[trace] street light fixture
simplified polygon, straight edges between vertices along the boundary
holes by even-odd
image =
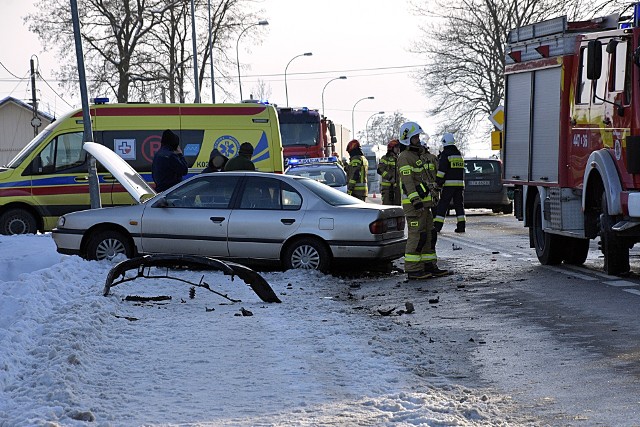
[[[354,114],[357,104],[363,100],[368,100],[366,99],[373,100],[374,98],[374,96],[368,96],[370,97],[365,97],[358,100],[354,105],[352,111],[352,126],[353,138],[354,140],[356,135],[355,128]]]
[[[261,25],[259,26],[269,25],[268,21],[263,20],[256,23],[250,25],[243,29],[239,35],[237,40],[236,49],[236,54],[238,74],[238,78],[240,94],[240,102],[242,102],[243,97],[242,93],[241,80],[240,66],[239,59],[239,43],[240,39],[245,32],[250,28]]]
[[[322,93],[322,113],[323,117],[327,117],[325,116],[324,101],[324,92],[329,83],[336,80],[341,79],[343,80],[348,78],[345,76],[339,76],[328,81],[323,88]]]
[[[378,112],[373,114],[368,118],[366,123],[365,130],[367,142],[367,144],[371,144],[370,143],[368,131],[369,127],[369,120],[373,117],[377,115],[382,115],[386,112],[382,111],[380,111]]]
[[[285,82],[286,102],[287,107],[289,106],[288,97],[287,78],[287,70],[291,62],[295,59],[302,56],[312,56],[312,52],[305,52],[307,53],[300,54],[294,57],[290,60],[285,68],[284,77]]]

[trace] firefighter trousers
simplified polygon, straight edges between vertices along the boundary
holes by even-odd
[[[434,219],[434,228],[439,231],[442,229],[446,215],[449,210],[452,199],[453,201],[453,206],[456,213],[457,229],[464,231],[466,222],[464,207],[464,187],[454,186],[445,186],[442,190],[440,199],[437,206],[436,215]]]
[[[400,189],[398,185],[391,186],[382,186],[381,189],[382,205],[392,205],[401,206],[401,198]]]
[[[436,254],[431,242],[431,233],[433,226],[433,220],[430,208],[425,208],[414,216],[407,216],[406,219],[408,230],[408,235],[405,252],[404,262],[405,272],[422,272],[427,267],[431,265],[435,265],[437,259]]]

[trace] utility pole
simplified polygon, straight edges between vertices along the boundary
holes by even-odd
[[[86,79],[80,30],[80,25],[77,6],[77,0],[70,0],[73,27],[78,68],[79,81],[82,106],[84,132],[83,137],[83,142],[93,142],[92,126],[91,121],[86,83]],[[89,189],[91,208],[96,209],[101,207],[100,191],[98,178],[96,161],[93,156],[88,155],[89,160],[88,171]]]
[[[41,124],[41,120],[38,116],[38,105],[36,96],[35,75],[35,69],[33,57],[30,61],[31,73],[31,81],[32,97],[32,101],[33,117],[31,121],[31,124],[34,129],[34,137],[38,135],[38,129]]]

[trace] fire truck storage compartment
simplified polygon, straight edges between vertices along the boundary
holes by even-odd
[[[557,183],[559,172],[558,166],[559,158],[560,124],[560,88],[562,73],[562,67],[555,67],[523,72],[507,75],[506,115],[504,147],[505,161],[505,179],[510,180],[553,183]]]
[[[547,196],[545,200],[545,220],[550,222],[547,226],[554,230],[580,232],[584,229],[584,219],[581,207],[581,194],[570,188],[549,187],[548,189]]]

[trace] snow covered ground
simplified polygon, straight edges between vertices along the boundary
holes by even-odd
[[[198,282],[202,276],[213,289],[243,301],[235,304],[199,287],[192,300],[189,296],[190,285],[166,279],[138,280],[113,287],[110,297],[102,296],[105,278],[115,263],[83,261],[80,257],[59,255],[49,234],[33,236],[0,236],[0,426],[265,426],[284,425],[315,426],[412,425],[449,426],[521,425],[513,415],[511,399],[485,389],[459,385],[442,375],[425,375],[418,367],[430,359],[451,358],[451,354],[434,354],[420,344],[428,337],[407,337],[412,332],[397,322],[360,312],[334,295],[349,288],[351,281],[313,272],[270,272],[262,274],[282,300],[282,304],[264,304],[239,278],[234,281],[218,272],[179,272],[180,277]],[[123,300],[127,296],[173,296],[170,301],[139,303]],[[241,316],[242,309],[252,312],[253,316]],[[419,311],[406,317],[423,315]]]

